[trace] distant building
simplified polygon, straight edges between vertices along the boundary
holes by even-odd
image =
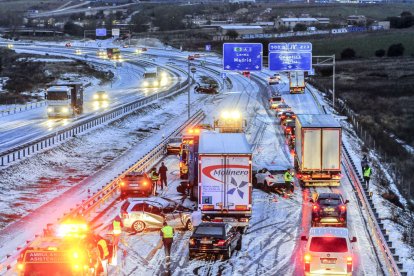
[[[366,17],[363,15],[351,15],[347,17],[347,24],[350,25],[366,25],[367,21]]]
[[[318,24],[320,22],[315,18],[278,18],[275,23],[275,27],[278,28],[282,26],[292,29],[298,24],[303,24],[307,26]]]
[[[228,31],[232,30],[236,31],[239,35],[250,34],[262,34],[263,32],[263,28],[260,26],[250,26],[242,25],[224,25],[219,27],[219,33],[222,35],[226,35]]]

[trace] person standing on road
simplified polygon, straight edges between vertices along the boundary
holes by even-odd
[[[160,177],[160,180],[161,190],[163,190],[165,184],[165,187],[167,187],[167,173],[168,169],[165,165],[164,162],[162,162],[158,172]]]
[[[194,210],[191,215],[191,222],[194,229],[196,227],[202,223],[202,214],[200,208],[195,207]]]
[[[174,230],[173,227],[169,226],[167,223],[167,221],[164,221],[163,226],[161,229],[160,234],[161,235],[164,247],[166,258],[170,259],[170,254],[173,241],[174,234]]]
[[[366,166],[368,166],[368,159],[366,154],[365,153],[361,161],[361,171],[364,172],[365,165]]]
[[[158,180],[159,180],[159,176],[157,172],[155,167],[151,169],[150,177],[153,183],[153,194],[156,195]]]
[[[364,180],[367,190],[369,189],[369,181],[372,174],[372,170],[370,166],[368,165],[366,165],[363,170],[363,174]]]
[[[292,194],[294,191],[293,180],[294,182],[293,174],[291,173],[291,169],[287,169],[284,175],[285,186],[285,190],[290,190]]]

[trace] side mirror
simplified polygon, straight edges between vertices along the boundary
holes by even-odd
[[[309,239],[305,236],[301,236],[301,240],[303,241],[307,241]]]
[[[312,199],[309,200],[310,203],[314,203],[314,200]]]
[[[357,239],[358,238],[354,237],[351,239],[351,243],[357,242]]]
[[[349,202],[349,200],[345,200],[345,202],[343,203],[348,204]]]

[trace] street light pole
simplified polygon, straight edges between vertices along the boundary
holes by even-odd
[[[188,111],[188,120],[190,117],[190,94],[191,84],[190,69],[190,62],[188,59],[188,76],[190,79],[190,83],[188,87],[188,109],[187,107]]]
[[[332,90],[333,96],[333,108],[335,111],[335,53],[333,56],[333,86]]]

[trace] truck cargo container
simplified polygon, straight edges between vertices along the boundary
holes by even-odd
[[[232,224],[233,226],[245,228],[248,224],[252,213],[252,151],[244,133],[220,133],[207,131],[201,133],[199,139],[198,162],[198,205],[202,211],[203,215],[203,220],[209,220],[219,222],[226,222]]]
[[[305,91],[305,80],[304,71],[294,71],[289,73],[289,90],[291,94],[302,93],[306,92]]]
[[[341,139],[342,131],[340,125],[331,114],[325,114],[303,115],[297,115],[296,121],[295,162],[295,167],[297,171],[297,177],[302,185],[307,186],[339,186],[341,175]]]

